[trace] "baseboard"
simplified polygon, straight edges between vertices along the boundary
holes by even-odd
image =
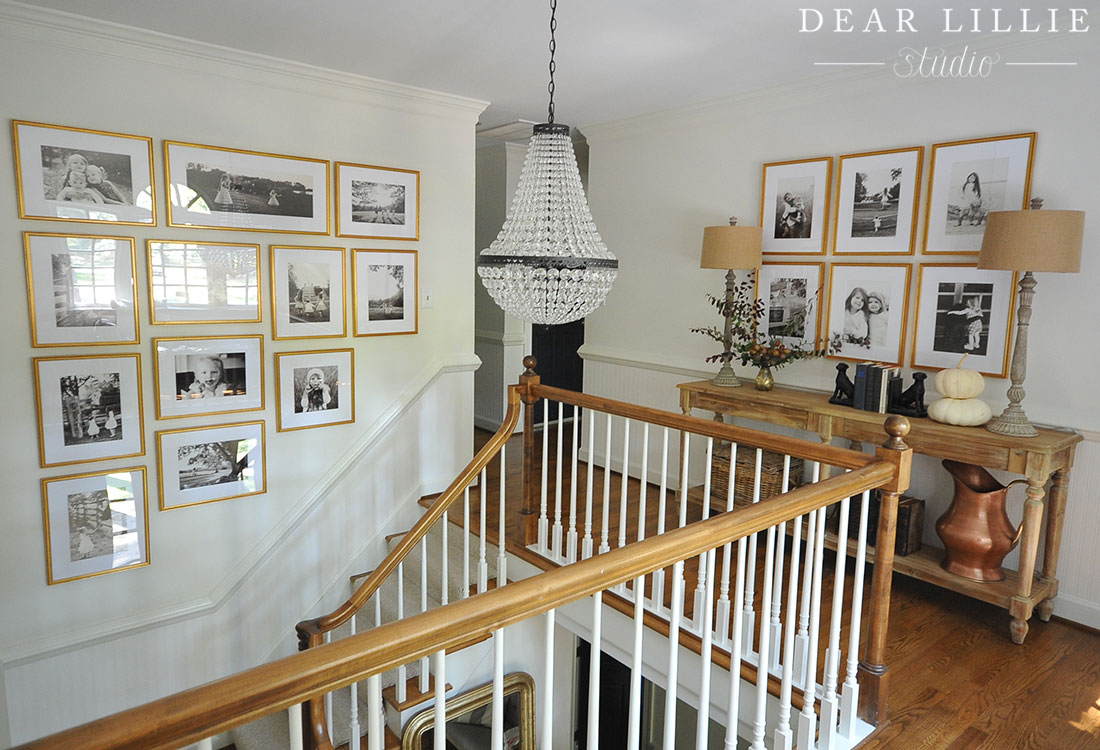
[[[1071,595],[1060,594],[1055,600],[1054,616],[1084,626],[1093,630],[1100,631],[1100,603],[1085,600]]]

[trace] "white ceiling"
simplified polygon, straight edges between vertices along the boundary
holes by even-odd
[[[481,120],[487,127],[518,119],[540,122],[546,120],[549,1],[531,0],[239,0],[32,0],[30,4],[210,43],[492,102]],[[910,0],[904,5],[914,9],[919,34],[875,33],[833,34],[830,5],[782,0],[561,0],[558,10],[556,120],[577,126],[662,111],[837,70],[813,66],[814,61],[897,60],[899,47],[944,44],[959,47],[965,40],[957,34],[945,39],[942,32],[944,0]],[[799,33],[801,7],[819,7],[826,16],[825,27],[818,33]],[[875,0],[847,0],[839,4],[853,9],[853,24],[862,28]],[[883,24],[895,26],[894,7],[881,7]],[[1000,8],[1018,7],[1022,3],[998,1]]]

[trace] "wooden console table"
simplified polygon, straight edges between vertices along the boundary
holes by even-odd
[[[999,582],[977,582],[947,572],[939,566],[945,551],[927,545],[915,554],[893,558],[896,571],[1007,609],[1011,616],[1010,631],[1013,642],[1022,645],[1029,630],[1028,621],[1035,609],[1043,622],[1049,620],[1058,591],[1057,568],[1069,478],[1076,446],[1083,438],[1075,432],[1041,428],[1037,437],[1021,438],[998,435],[981,428],[946,425],[927,419],[911,419],[911,431],[905,440],[915,453],[970,463],[1023,475],[1028,482],[1023,513],[1019,571],[1006,570],[1006,579]],[[815,432],[825,444],[835,437],[876,445],[882,441],[885,415],[829,404],[827,392],[780,387],[765,393],[748,385],[732,388],[714,386],[708,380],[679,384],[681,409],[688,415],[694,408],[714,412],[717,420],[725,414]],[[1046,481],[1052,480],[1047,505],[1044,554],[1041,568],[1036,572]]]

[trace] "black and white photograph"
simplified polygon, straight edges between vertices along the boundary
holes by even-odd
[[[824,254],[825,250],[825,229],[829,208],[829,196],[832,168],[832,157],[825,158],[764,164],[763,171],[761,225],[764,229],[763,252],[770,253]]]
[[[266,489],[265,447],[263,421],[165,431],[157,432],[159,469],[160,509],[166,510],[261,493]]]
[[[138,468],[45,479],[42,483],[46,526],[47,576],[49,585],[148,564],[145,469]]]
[[[901,365],[907,312],[907,294],[910,270],[908,265],[895,264],[874,265],[837,263],[831,266],[829,314],[829,338],[836,357],[847,359],[874,361]]]
[[[275,339],[338,337],[346,335],[345,278],[345,251],[341,248],[271,246],[272,294]]]
[[[419,171],[336,162],[337,203],[337,236],[414,240],[419,238]]]
[[[1036,137],[1035,132],[1014,135],[935,144],[932,149],[928,208],[925,221],[925,254],[953,254],[976,253],[980,250],[988,215],[992,211],[1026,209],[1029,203],[1031,174]]]
[[[194,145],[165,141],[169,196],[169,226],[181,226],[328,234],[328,189],[329,163],[325,161],[218,147]]]
[[[157,338],[153,342],[156,353],[156,379],[158,386],[157,419],[262,409],[263,405],[262,382],[262,362],[263,352],[262,335],[189,338]]]
[[[364,250],[355,252],[355,274],[356,292],[355,299],[356,335],[378,335],[402,333],[415,333],[417,329],[417,296],[416,269],[417,255],[415,251],[383,251]]]
[[[141,454],[145,451],[140,402],[139,355],[122,355],[36,358],[34,362],[38,396],[40,456],[43,467]]]
[[[767,328],[769,337],[778,337],[789,347],[815,346],[820,336],[821,299],[824,277],[824,263],[805,264],[780,262],[766,262],[757,272],[757,297],[766,301]]]
[[[279,404],[277,430],[282,431],[354,422],[354,357],[352,349],[335,350],[279,353],[275,354],[277,399]]]
[[[175,325],[191,323],[233,323],[260,322],[262,318],[259,281],[260,261],[260,246],[255,244],[147,240],[148,281],[151,303],[151,322],[156,325]]]
[[[17,167],[20,177],[20,217],[129,224],[155,224],[155,207],[151,174],[152,141],[148,138],[59,126],[16,121],[13,126],[16,144]]]
[[[942,368],[953,367],[967,354],[967,367],[1002,378],[1007,369],[1008,338],[1010,333],[1015,283],[1012,271],[981,270],[972,265],[942,264],[925,264],[921,266],[918,290],[918,304],[913,356],[913,366]]]
[[[834,235],[834,253],[867,255],[884,254],[912,254],[915,250],[915,230],[923,147],[847,155],[840,157],[839,197]]]
[[[24,248],[31,315],[32,343],[36,348],[72,345],[102,345],[138,342],[138,324],[135,308],[136,292],[134,247],[132,238],[26,232],[24,236]]]

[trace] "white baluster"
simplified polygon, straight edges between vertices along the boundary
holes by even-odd
[[[846,541],[849,516],[849,498],[845,497],[840,504],[839,530],[833,584],[833,592],[829,644],[826,651],[822,702],[821,707],[821,728],[819,742],[820,750],[831,750],[835,747],[839,704],[836,688],[841,657],[840,642],[842,624],[841,620],[845,582],[845,574],[847,555]]]
[[[645,532],[647,517],[648,471],[649,429],[649,423],[643,422],[642,453],[642,461],[640,471],[640,485],[639,500],[637,541],[642,541],[646,538]],[[642,593],[644,599],[644,589]]]
[[[750,750],[765,750],[764,739],[766,728],[766,712],[769,675],[767,667],[769,660],[770,639],[763,634],[760,639],[756,689],[756,710],[754,724],[753,741]],[[767,604],[771,598],[773,579],[769,574],[774,564],[777,528],[773,526],[767,532],[763,581],[762,603]]]
[[[859,684],[857,679],[859,646],[861,634],[861,620],[863,601],[870,491],[864,491],[861,500],[859,529],[857,536],[857,549],[854,572],[851,621],[849,627],[849,642],[846,675],[840,705],[840,731],[842,736],[851,737],[856,720],[859,692]],[[842,537],[847,538],[846,532],[842,531]]]
[[[397,620],[400,621],[404,619],[404,577],[403,570],[404,562],[399,562],[397,568]],[[405,664],[401,664],[397,669],[397,682],[395,686],[397,703],[405,703],[407,696],[406,692],[407,672],[407,668]]]
[[[626,546],[627,518],[627,501],[629,478],[629,450],[630,420],[624,417],[624,439],[622,469],[620,489],[619,526],[618,547]]]
[[[639,750],[640,739],[641,717],[642,655],[644,628],[644,576],[640,576],[634,579],[633,589],[635,593],[634,604],[634,624],[629,706],[627,750]]]
[[[578,446],[581,428],[580,408],[575,405],[573,410],[574,416],[573,420],[571,448],[572,457],[570,487],[570,504],[569,519],[566,543],[566,559],[569,564],[577,561],[578,545],[577,516],[577,488],[578,466]]]
[[[802,591],[799,612],[799,624],[795,647],[795,660],[794,664],[797,686],[805,688],[806,659],[809,643],[809,636],[808,632],[810,607],[812,588],[811,584],[814,568],[816,537],[813,532],[816,527],[818,511],[814,510],[810,513],[807,520],[806,543],[806,550],[802,580]],[[820,475],[818,462],[812,462],[812,482],[816,484]]]
[[[428,594],[428,577],[427,573],[428,563],[428,557],[427,536],[425,535],[421,540],[420,546],[421,550],[420,582],[421,590],[420,613],[427,612]],[[429,660],[426,655],[420,659],[420,671],[418,685],[419,692],[423,695],[429,691]],[[447,522],[445,517],[441,521],[445,526]]]
[[[612,415],[607,413],[604,460],[603,497],[601,531],[601,542],[599,546],[599,553],[604,554],[610,550],[609,543],[610,490],[610,479],[612,439]]]
[[[367,678],[367,696],[368,750],[383,750],[384,743],[383,714],[381,679],[381,675],[377,674]]]
[[[433,653],[433,670],[435,677],[433,715],[433,750],[446,750],[446,667],[445,663],[446,659],[445,649]]]
[[[288,726],[291,750],[302,750],[304,742],[302,720],[302,704],[296,704],[288,707]],[[333,725],[329,724],[330,728]]]
[[[714,570],[717,551],[713,549],[704,554],[707,572],[701,620],[702,643],[700,651],[701,671],[696,748],[707,748],[709,743],[710,702],[713,642],[712,638],[714,581]]]
[[[773,750],[793,750],[793,736],[790,723],[791,713],[791,697],[794,678],[794,648],[796,633],[795,627],[796,621],[794,614],[797,603],[798,583],[798,573],[802,543],[802,526],[803,516],[798,516],[792,523],[792,549],[787,601],[787,619],[784,624],[785,634],[783,644],[782,675],[778,721],[773,740]]]
[[[360,750],[361,732],[358,713],[358,682],[352,682],[349,687],[350,691],[349,743],[348,750]],[[356,636],[356,616],[350,617],[350,636]]]
[[[588,454],[586,504],[584,534],[582,548],[582,559],[589,559],[593,553],[593,538],[592,533],[594,481],[595,425],[596,419],[594,414],[590,414],[589,420]]]
[[[729,589],[731,572],[732,552],[732,543],[726,543],[723,547],[722,577],[716,615],[716,633],[720,644],[724,645],[729,642],[729,635],[731,603],[729,599]],[[737,443],[731,441],[728,473],[727,494],[725,510],[729,512],[735,509],[735,484],[734,480],[736,465]]]
[[[558,407],[556,455],[556,476],[554,518],[551,541],[551,553],[558,558],[563,557],[562,538],[563,533],[562,524],[562,476],[563,468],[562,461],[563,457],[564,423],[564,403],[556,402]]]
[[[333,709],[332,702],[334,693],[330,692],[324,695],[323,703],[326,721],[326,726],[331,733],[333,726]],[[326,644],[331,643],[332,631],[324,633],[323,639]]]
[[[541,554],[546,555],[548,550],[548,475],[549,453],[549,399],[543,398],[543,421],[541,477],[540,512],[537,527],[537,548]]]
[[[587,728],[586,746],[587,750],[599,750],[599,717],[600,695],[600,673],[602,649],[602,592],[597,592],[592,597],[592,625],[590,657]]]
[[[493,632],[493,689],[491,715],[491,750],[503,750],[503,736],[504,732],[503,719],[504,700],[503,689],[504,665],[504,629],[498,629]]]
[[[206,738],[192,745],[188,750],[213,750],[213,738]]]
[[[449,603],[449,529],[450,523],[449,518],[449,514],[445,514],[442,520],[441,533],[441,588],[440,605],[444,606]]]
[[[730,641],[731,653],[729,696],[727,707],[727,727],[725,739],[725,750],[736,750],[740,710],[740,668],[743,658],[743,645],[742,630],[744,622],[744,611],[740,606],[733,609],[733,629]],[[747,540],[743,537],[738,540],[738,561],[734,590],[734,602],[741,602],[744,593],[746,570]],[[730,482],[733,486],[732,473]]]
[[[669,427],[663,427],[662,452],[658,504],[657,535],[659,536],[665,533],[666,525],[667,499],[667,477],[669,442]],[[660,569],[653,572],[652,577],[652,611],[660,612],[663,608],[665,569]]]
[[[488,568],[486,552],[487,502],[487,473],[484,467],[480,475],[480,505],[479,520],[480,528],[478,568],[478,593],[484,593],[488,587]]]
[[[553,709],[554,687],[554,655],[555,633],[555,610],[551,609],[545,613],[544,670],[544,680],[545,684],[542,690],[542,711],[540,739],[538,743],[538,747],[553,748]],[[576,429],[576,421],[573,428]]]
[[[468,485],[464,491],[462,561],[463,565],[461,598],[468,598],[470,594],[470,586],[471,582],[470,573],[470,501],[469,493],[470,487]]]
[[[667,689],[665,703],[663,750],[675,750],[676,726],[676,710],[678,687],[678,662],[679,636],[683,606],[683,587],[684,583],[683,570],[683,561],[678,561],[673,565],[671,599],[670,603],[671,611],[669,627],[669,650],[667,675]]]
[[[784,566],[784,556],[786,533],[786,522],[781,522],[778,528],[778,542],[776,550],[776,555],[770,625],[771,651],[772,657],[770,669],[777,672],[779,668],[782,626],[781,622],[782,604],[782,585]],[[781,492],[786,493],[789,489],[790,463],[791,459],[790,455],[785,455],[781,483]]]
[[[506,584],[507,578],[506,535],[506,478],[505,447],[502,443],[499,456],[500,473],[499,486],[498,521],[498,529],[497,586],[502,587]]]
[[[698,567],[697,584],[694,595],[693,620],[693,625],[697,633],[701,635],[702,621],[702,614],[704,609],[708,610],[709,617],[710,604],[704,606],[707,581],[707,568],[706,563],[707,553],[703,553],[699,558]],[[706,461],[704,477],[704,488],[701,520],[709,519],[711,482],[711,474],[713,458],[713,437],[707,437],[706,448]]]
[[[810,747],[815,737],[817,729],[816,722],[817,718],[814,709],[816,691],[817,655],[820,630],[820,615],[822,576],[822,563],[824,543],[825,509],[821,508],[817,514],[814,547],[814,573],[811,600],[810,629],[804,692],[804,704],[798,720],[798,747]]]
[[[753,653],[753,644],[755,628],[755,614],[754,605],[756,569],[757,545],[758,534],[753,534],[749,539],[748,562],[748,569],[746,579],[746,591],[743,606],[746,621],[744,631],[745,643],[744,650],[746,655]],[[752,503],[756,505],[760,501],[762,453],[762,448],[756,448]],[[768,602],[764,602],[765,607]]]

